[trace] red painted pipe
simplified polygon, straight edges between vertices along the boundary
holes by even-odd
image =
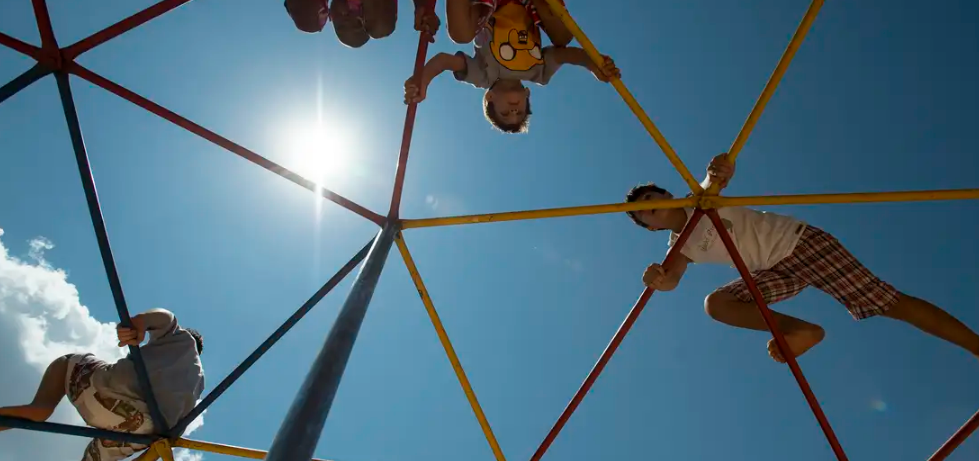
[[[45,0],[32,0],[32,3],[38,28],[42,43],[42,49],[49,54],[58,52],[58,46],[55,37],[52,25]]]
[[[41,49],[6,34],[0,33],[0,44],[18,52],[40,61],[43,59],[43,53]]]
[[[943,461],[974,432],[979,428],[979,412],[977,412],[934,454],[929,459],[929,461]]]
[[[303,187],[315,192],[319,189],[323,197],[380,225],[386,221],[383,217],[329,190],[320,188],[314,183],[266,158],[259,155],[175,113],[73,62],[68,62],[68,71],[126,100],[231,152]]]
[[[163,0],[155,4],[97,32],[86,38],[65,48],[62,52],[64,59],[69,61],[86,52],[116,37],[172,10],[190,1],[191,0]]]
[[[403,131],[402,142],[398,162],[390,209],[388,215],[388,219],[398,219],[409,152],[417,109],[417,103],[410,103],[407,109]],[[430,35],[426,33],[420,33],[419,41],[415,59],[413,75],[420,75],[424,67],[428,49]],[[434,11],[436,0],[428,0],[425,7],[430,11]]]
[[[733,241],[723,224],[719,215],[715,209],[705,211],[713,224],[729,253],[733,262],[747,285],[761,313],[793,375],[798,383],[817,420],[838,460],[846,461],[847,458],[829,422],[788,345],[763,297],[753,279]]]
[[[545,453],[593,385],[641,313],[654,291],[647,287],[642,293],[586,378],[538,448],[532,457],[531,461],[539,461]],[[694,229],[705,213],[701,209],[696,209],[675,243],[668,252],[662,265],[669,265],[676,257]]]

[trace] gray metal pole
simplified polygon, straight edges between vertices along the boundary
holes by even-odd
[[[379,233],[324,344],[276,435],[266,458],[267,461],[294,461],[311,460],[315,450],[347,363],[396,233],[398,224],[387,223]]]

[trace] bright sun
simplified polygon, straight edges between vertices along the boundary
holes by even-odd
[[[322,124],[316,124],[311,126],[293,130],[289,133],[288,152],[290,169],[321,186],[334,182],[344,174],[347,168],[347,160],[350,147],[346,139],[335,131],[329,129]]]

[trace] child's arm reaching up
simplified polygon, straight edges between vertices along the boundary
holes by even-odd
[[[607,83],[613,78],[621,78],[621,74],[614,62],[609,56],[603,56],[604,60],[603,66],[599,67],[591,60],[583,49],[576,47],[563,47],[553,49],[554,60],[560,65],[565,64],[569,64],[584,67],[593,73],[598,80]]]
[[[645,271],[643,275],[643,283],[650,288],[659,291],[671,291],[676,288],[683,276],[690,261],[685,255],[680,254],[672,260],[668,266],[664,266],[658,263],[651,264]]]
[[[466,69],[466,61],[464,56],[444,53],[438,53],[430,59],[423,69],[421,75],[414,75],[405,82],[405,104],[419,103],[424,100],[427,94],[427,88],[433,79],[442,73],[448,70],[455,72],[460,72]]]

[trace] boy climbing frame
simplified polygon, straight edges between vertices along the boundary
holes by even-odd
[[[770,197],[719,197],[715,191],[703,190],[619,78],[610,82],[695,194],[689,198],[424,219],[401,219],[399,209],[416,109],[414,104],[408,106],[389,213],[385,217],[353,202],[121,86],[77,64],[74,58],[190,0],[163,0],[66,48],[58,48],[44,0],[32,0],[43,46],[37,47],[0,33],[0,44],[37,60],[37,64],[0,88],[0,103],[46,75],[56,73],[71,137],[106,270],[122,322],[128,317],[100,211],[68,81],[68,72],[84,79],[325,198],[381,226],[381,232],[366,245],[207,396],[197,408],[166,435],[145,436],[51,423],[41,423],[0,417],[0,426],[152,444],[139,460],[171,459],[173,446],[256,459],[281,459],[316,448],[315,440],[281,445],[269,452],[177,438],[183,428],[217,398],[362,261],[366,261],[321,354],[345,362],[357,334],[340,339],[336,329],[359,328],[389,247],[396,243],[452,367],[497,460],[505,458],[446,333],[403,238],[401,229],[631,211],[661,208],[697,207],[680,240],[690,237],[688,230],[705,216],[716,222],[718,218],[715,208],[725,206],[979,199],[979,189],[845,194],[822,194]],[[733,162],[742,148],[824,1],[814,0],[730,150],[730,158]],[[585,381],[532,458],[540,459],[598,376],[653,293],[646,288]],[[318,407],[302,421],[316,424],[325,419],[343,373],[342,367],[311,380],[329,388],[318,396],[298,395],[296,402],[312,402]],[[785,357],[839,459],[846,459],[793,357]],[[558,0],[545,0],[597,65],[602,65],[602,57]],[[979,427],[978,411],[929,459],[938,461],[946,457]],[[758,301],[757,290],[725,231],[719,226],[721,238]],[[421,34],[415,62],[416,71],[424,63],[429,37]],[[771,332],[783,350],[789,350],[776,327]],[[769,326],[773,327],[767,305],[757,302]],[[286,437],[299,426],[295,424],[280,429]],[[434,9],[434,0],[428,0],[428,7]],[[676,257],[671,250],[666,258]]]

